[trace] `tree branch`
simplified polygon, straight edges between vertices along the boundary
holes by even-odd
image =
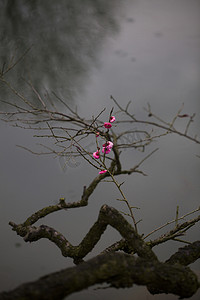
[[[173,264],[178,263],[182,265],[186,266],[194,262],[198,259],[200,258],[200,241],[196,241],[187,246],[181,248],[166,261],[166,263]]]
[[[79,263],[94,247],[100,239],[107,227],[109,225],[116,229],[126,241],[128,246],[133,252],[138,254],[138,256],[148,259],[157,260],[156,256],[149,246],[144,242],[142,238],[135,230],[127,220],[115,209],[104,204],[101,209],[97,220],[86,235],[82,241],[78,246],[72,246],[68,240],[60,233],[54,229],[50,227],[45,225],[41,225],[37,227],[28,225],[27,221],[22,224],[17,225],[12,222],[9,223],[13,230],[17,232],[17,234],[24,238],[24,242],[33,242],[38,240],[42,238],[46,238],[53,242],[59,247],[61,251],[63,256],[73,258],[75,263]]]
[[[152,247],[153,247],[162,243],[167,242],[165,241],[171,240],[177,237],[177,236],[181,236],[185,234],[185,233],[189,228],[193,226],[198,222],[200,221],[200,215],[195,218],[187,221],[181,224],[176,225],[173,229],[166,233],[161,236],[153,241],[148,242],[148,244]]]
[[[80,291],[89,287],[95,284],[108,283],[111,287],[120,288],[131,287],[134,283],[140,285],[146,285],[152,294],[161,293],[171,293],[179,296],[182,298],[189,298],[197,291],[200,286],[198,282],[197,277],[189,268],[179,265],[172,265],[154,260],[155,261],[150,261],[143,258],[136,258],[133,256],[121,253],[111,253],[102,255],[96,257],[75,267],[65,269],[65,270],[47,275],[34,282],[27,283],[20,286],[14,290],[9,292],[4,292],[0,294],[0,300],[9,300],[13,299],[18,300],[38,300],[36,299],[47,300],[61,299],[75,292]]]

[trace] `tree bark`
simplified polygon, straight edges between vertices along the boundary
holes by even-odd
[[[100,255],[86,262],[81,263],[80,265],[47,275],[34,282],[27,283],[22,285],[10,292],[4,292],[0,294],[0,300],[8,300],[12,299],[19,300],[34,300],[38,299],[45,300],[50,300],[61,299],[73,293],[84,289],[95,284],[108,283],[111,287],[120,288],[130,287],[134,284],[141,285],[146,285],[149,290],[152,294],[161,293],[171,293],[179,296],[182,298],[189,298],[195,293],[200,286],[198,282],[197,277],[189,268],[178,264],[173,265],[166,263],[162,263],[156,260],[151,261],[143,258],[121,253],[109,253]]]

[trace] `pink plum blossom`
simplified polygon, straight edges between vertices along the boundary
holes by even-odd
[[[96,137],[99,137],[100,133],[98,132],[96,132]]]
[[[99,172],[99,174],[103,174],[107,172],[107,170],[103,170]]]
[[[114,144],[110,141],[107,141],[104,145],[103,143],[103,147],[107,147],[106,148],[112,149],[113,145]]]
[[[104,125],[104,127],[108,129],[112,127],[112,124],[108,122],[105,122]]]
[[[116,120],[115,116],[111,116],[110,119],[110,123],[114,122]]]
[[[98,149],[97,151],[93,153],[93,157],[96,159],[99,159],[100,155]]]
[[[103,145],[102,152],[107,154],[110,153],[111,150],[113,146],[113,143],[110,141],[108,141],[104,144]]]
[[[110,154],[111,149],[104,147],[102,149],[102,153],[108,154],[109,152]]]

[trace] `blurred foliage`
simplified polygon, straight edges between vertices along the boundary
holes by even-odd
[[[119,26],[118,17],[121,12],[122,0],[112,0],[108,1],[104,0],[78,0],[74,1],[68,0],[61,0],[57,1],[51,0],[11,0],[5,1],[1,0],[0,5],[0,43],[1,59],[0,64],[1,68],[6,62],[7,66],[12,58],[17,59],[30,47],[32,48],[22,61],[24,62],[17,65],[14,72],[10,72],[9,75],[18,89],[26,90],[26,83],[20,78],[30,79],[39,92],[46,90],[58,92],[68,101],[72,100],[76,93],[82,92],[83,87],[89,76],[89,70],[93,67],[100,67],[99,53],[108,36],[116,34],[119,30]]]

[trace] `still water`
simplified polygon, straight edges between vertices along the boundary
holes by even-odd
[[[41,94],[55,92],[73,107],[77,107],[82,116],[91,117],[98,114],[105,106],[108,112],[113,105],[110,99],[111,93],[123,105],[132,100],[131,111],[140,116],[144,115],[143,108],[149,102],[156,113],[166,120],[171,119],[184,101],[184,112],[190,114],[196,111],[196,120],[191,128],[191,132],[199,133],[199,104],[200,88],[199,84],[200,72],[199,64],[200,54],[200,2],[196,0],[161,0],[63,1],[1,1],[0,8],[1,65],[13,55],[18,56],[31,47],[24,59],[8,76],[18,89],[29,97],[33,97],[23,78],[31,80]],[[24,282],[34,280],[43,275],[72,265],[71,259],[63,258],[57,248],[48,241],[44,240],[31,244],[26,244],[7,226],[10,220],[20,223],[31,214],[42,207],[56,203],[60,197],[66,197],[67,201],[77,201],[82,193],[82,187],[89,184],[97,172],[80,159],[74,164],[67,164],[61,159],[45,156],[36,156],[17,147],[21,145],[36,149],[35,141],[32,137],[33,132],[11,127],[1,121],[0,176],[1,199],[0,220],[1,227],[0,290],[9,290]],[[127,197],[140,209],[137,213],[137,218],[141,220],[139,230],[146,233],[174,218],[177,204],[182,214],[199,207],[199,160],[195,155],[200,153],[198,145],[177,136],[171,136],[160,140],[154,145],[160,150],[143,165],[143,171],[149,175],[144,177],[137,173],[127,178],[124,187]],[[65,235],[72,244],[78,244],[95,221],[100,208],[105,202],[120,209],[119,203],[115,200],[118,196],[117,191],[108,184],[102,183],[93,194],[88,207],[56,213],[45,218],[41,223],[54,227]],[[113,297],[117,299],[178,299],[173,296],[151,296],[142,286],[124,290],[106,289],[91,289],[69,296],[69,300],[109,299]],[[108,228],[101,241],[87,258],[92,257],[121,237],[113,230]],[[165,259],[181,246],[174,241],[154,249],[160,259]],[[135,149],[124,154],[124,165],[135,165],[142,156]],[[192,241],[199,238],[198,226],[190,232],[188,239]],[[1,86],[1,99],[6,100],[15,98]],[[199,274],[200,266],[197,262],[192,268]],[[184,129],[184,120],[180,120],[179,129]],[[192,299],[199,299],[199,292]]]

